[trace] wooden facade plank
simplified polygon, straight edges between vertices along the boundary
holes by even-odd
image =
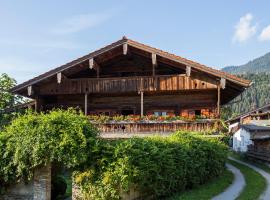
[[[82,94],[86,92],[91,93],[104,93],[127,92],[135,92],[143,88],[146,91],[174,91],[204,89],[213,89],[218,87],[216,85],[209,83],[202,84],[202,81],[197,80],[190,77],[174,75],[168,75],[168,76],[144,77],[128,78],[130,77],[113,78],[115,79],[109,78],[85,79],[68,79],[62,82],[62,84],[54,84],[52,83],[47,86],[43,87],[39,90],[41,95],[58,94]]]

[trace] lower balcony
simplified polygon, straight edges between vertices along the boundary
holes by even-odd
[[[214,132],[220,130],[220,121],[217,119],[184,119],[181,117],[169,117],[171,116],[163,117],[152,117],[147,116],[142,119],[138,116],[139,117],[132,117],[128,116],[129,119],[123,119],[122,120],[123,116],[116,116],[114,120],[110,120],[110,117],[106,116],[89,116],[91,122],[96,125],[100,132],[100,137],[109,139],[128,138],[134,136],[138,136],[140,137],[154,135],[160,135],[165,136],[169,135],[174,132],[179,130],[184,131],[195,131],[207,133]]]

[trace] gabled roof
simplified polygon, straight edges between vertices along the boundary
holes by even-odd
[[[150,53],[154,53],[158,56],[169,59],[175,62],[190,66],[195,69],[212,75],[218,78],[224,78],[240,86],[245,88],[249,86],[251,82],[247,80],[238,77],[225,72],[214,69],[198,63],[176,55],[166,52],[161,50],[135,41],[130,39],[128,39],[124,36],[123,38],[113,43],[79,58],[40,75],[36,77],[18,85],[12,88],[11,91],[15,93],[18,91],[31,85],[33,85],[43,80],[51,77],[56,75],[57,73],[62,72],[79,64],[104,53],[125,44],[132,47],[137,48]]]

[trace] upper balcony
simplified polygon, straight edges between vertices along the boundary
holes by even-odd
[[[90,78],[70,79],[66,79],[60,84],[55,83],[47,85],[39,89],[39,94],[45,95],[50,94],[73,94],[96,93],[114,93],[133,92],[137,92],[142,90],[147,92],[156,91],[173,91],[192,90],[213,89],[217,88],[217,85],[208,81],[206,78],[204,80],[195,78],[192,78],[182,74],[178,75],[161,75],[151,76],[129,77],[103,78]]]

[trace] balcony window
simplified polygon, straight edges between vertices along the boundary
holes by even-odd
[[[167,112],[165,111],[155,111],[154,114],[156,116],[167,116]]]

